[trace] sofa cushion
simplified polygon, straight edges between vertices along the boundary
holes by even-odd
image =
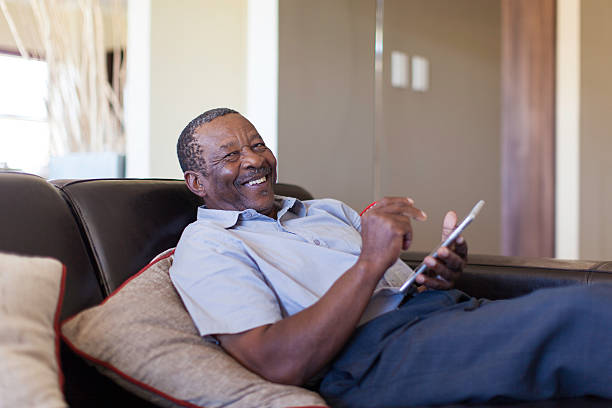
[[[2,366],[0,373],[0,407],[66,407],[61,388],[63,380],[59,362],[59,339],[58,326],[64,287],[65,269],[59,261],[50,258],[28,257],[0,253],[0,359]]]
[[[173,257],[172,252],[156,259],[119,288],[100,305],[82,312],[62,324],[63,338],[72,349],[94,364],[104,373],[129,390],[161,406],[247,407],[325,406],[325,402],[317,394],[298,387],[270,383],[243,367],[216,345],[205,341],[200,337],[171,282],[168,273]]]

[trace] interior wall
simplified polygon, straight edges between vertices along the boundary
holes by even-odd
[[[280,0],[279,5],[279,67],[278,124],[279,180],[302,185],[318,198],[331,197],[342,200],[356,209],[361,209],[373,200],[372,155],[374,124],[374,52],[375,0],[311,0],[307,2],[299,0]]]
[[[30,6],[25,3],[21,3],[7,2],[7,8],[12,19],[17,26],[24,45],[29,50],[34,50],[39,48],[34,36],[35,33],[29,30],[22,32],[21,27],[30,26],[34,20]],[[0,50],[7,51],[17,51],[17,47],[7,21],[3,13],[0,10]]]
[[[612,81],[610,77],[612,70],[612,3],[608,0],[582,0],[581,13],[581,41],[580,138],[580,257],[584,259],[612,259],[612,179]]]
[[[246,106],[246,52],[247,0],[185,0],[180,2],[180,8],[175,1],[161,0],[151,0],[151,60],[150,64],[151,78],[150,133],[150,177],[170,177],[183,178],[176,156],[176,143],[180,133],[190,120],[206,110],[217,107],[229,107],[244,113]]]
[[[481,0],[460,1],[452,0],[384,0],[384,50],[382,172],[381,183],[383,195],[410,196],[416,201],[416,205],[428,213],[429,219],[426,223],[414,222],[415,238],[412,249],[427,251],[439,242],[442,220],[446,210],[455,209],[460,217],[465,216],[478,200],[484,199],[486,204],[478,218],[466,233],[471,253],[500,254],[500,215],[501,211],[500,168],[500,78],[501,10],[499,1]],[[401,51],[410,56],[419,55],[429,59],[430,89],[426,92],[416,92],[409,89],[392,88],[390,84],[390,53],[395,50]]]

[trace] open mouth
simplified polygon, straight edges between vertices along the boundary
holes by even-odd
[[[247,182],[246,185],[251,186],[252,186],[264,183],[267,179],[267,178],[268,177],[264,176],[258,179]]]
[[[272,173],[271,169],[267,168],[263,168],[246,175],[245,175],[236,181],[236,186],[240,185],[244,186],[253,187],[264,184],[269,181],[269,177],[270,177]]]

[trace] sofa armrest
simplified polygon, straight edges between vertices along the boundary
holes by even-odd
[[[457,282],[456,287],[477,298],[499,299],[510,298],[520,296],[541,288],[603,282],[612,283],[612,262],[573,260],[562,260],[546,258],[527,258],[489,255],[469,254],[468,263],[461,278]],[[400,258],[412,267],[417,266],[428,253],[422,252],[403,252]]]

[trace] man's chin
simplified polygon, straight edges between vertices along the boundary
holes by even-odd
[[[264,183],[253,186],[243,185],[238,189],[243,202],[247,208],[254,209],[260,213],[264,213],[264,211],[269,211],[274,209],[274,193],[273,184],[268,181]]]

